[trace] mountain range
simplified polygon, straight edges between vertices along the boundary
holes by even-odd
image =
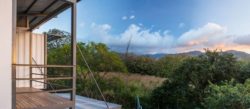
[[[189,52],[180,53],[172,54],[161,53],[153,54],[147,54],[143,56],[146,56],[151,57],[157,59],[161,58],[165,56],[172,55],[181,55],[194,56],[198,56],[204,53],[200,51],[191,51]],[[250,60],[250,54],[249,54],[245,52],[233,50],[229,50],[227,51],[223,51],[226,53],[230,53],[234,55],[237,59],[242,60]]]

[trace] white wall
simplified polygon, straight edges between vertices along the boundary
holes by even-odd
[[[29,32],[23,31],[21,32],[17,32],[16,34],[16,38],[15,42],[16,48],[16,64],[29,64],[29,38],[31,33]],[[16,67],[16,77],[19,78],[29,78],[29,69],[30,71],[29,67],[18,66],[20,67]],[[16,87],[29,87],[29,81],[27,80],[21,80],[16,82]]]
[[[44,46],[45,48],[44,44],[45,38],[44,34],[39,34],[33,33],[32,36],[33,40],[32,38],[32,55],[33,59],[37,62],[32,61],[32,64],[41,64],[39,65],[43,64],[41,65],[45,64],[44,57],[44,48],[45,50]],[[38,88],[42,88],[40,89],[44,88],[45,84],[36,82],[33,82],[33,87]],[[44,68],[34,68],[33,71],[33,73],[44,74]],[[36,78],[44,78],[44,76],[42,75],[34,75],[31,77]],[[38,81],[44,82],[44,80],[40,80]]]
[[[38,34],[32,33],[28,31],[18,31],[16,35],[16,50],[17,64],[29,64],[30,56],[30,35],[32,35],[32,56],[34,60],[32,60],[32,64],[34,65],[38,64],[39,65],[44,64],[44,35],[42,34]],[[17,67],[16,77],[19,78],[29,78],[30,71],[30,67],[26,67],[22,66],[21,67]],[[29,80],[20,80],[16,82],[16,87],[30,87]],[[32,82],[32,87],[41,89],[44,88],[44,84],[42,83],[36,82]],[[44,68],[33,68],[32,71],[32,73],[43,74],[44,74]],[[33,74],[32,77],[35,78],[42,78],[45,76],[41,75],[35,75]],[[39,81],[43,82],[45,81],[41,80]]]
[[[12,92],[11,87],[12,87],[11,80],[11,75],[12,53],[11,55],[12,47],[12,0],[0,0],[0,11],[1,15],[0,20],[0,108],[3,109],[11,109],[11,105],[12,95],[11,97]]]

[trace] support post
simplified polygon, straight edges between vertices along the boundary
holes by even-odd
[[[46,33],[44,35],[44,64],[47,65],[47,52],[48,54],[47,49],[48,51],[47,46],[47,37],[48,37]],[[47,77],[47,68],[48,67],[44,68],[44,82],[48,83],[47,82],[47,79],[46,81]],[[47,89],[47,84],[46,85],[45,83],[44,88]]]
[[[72,81],[72,85],[73,89],[71,93],[71,99],[74,103],[75,104],[76,86],[76,43],[77,45],[76,38],[76,19],[77,21],[76,16],[76,2],[72,4],[71,13],[71,26],[72,24],[71,29],[71,41],[72,47],[71,45],[72,55],[72,64],[74,67],[72,69],[72,77],[73,77]],[[71,109],[75,109],[75,105],[72,108],[71,106]]]
[[[12,0],[12,106],[11,107],[12,109],[16,109],[16,79],[15,81],[16,77],[16,66],[13,65],[14,64],[16,64],[17,60],[16,62],[17,58],[16,60],[16,21],[17,11],[16,13],[17,9],[17,0]]]

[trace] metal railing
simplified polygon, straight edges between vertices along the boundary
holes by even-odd
[[[46,81],[51,80],[71,80],[75,79],[74,77],[70,76],[63,76],[54,75],[54,77],[49,77],[47,76],[52,76],[44,73],[43,69],[52,68],[72,68],[75,66],[71,65],[45,65],[37,64],[37,63],[33,57],[32,59],[34,63],[35,64],[29,65],[31,64],[15,64],[12,66],[17,67],[30,67],[30,69],[35,69],[33,68],[39,69],[39,73],[28,72],[31,74],[31,77],[16,77],[15,80],[17,82],[23,80],[29,80],[31,82],[35,82],[42,83],[44,85],[48,85],[48,87],[46,87],[42,90],[38,91],[34,91],[30,92],[29,91],[25,92],[16,92],[16,94],[31,93],[38,93],[49,92],[53,93],[62,92],[70,92],[74,90],[75,89],[71,86],[69,89],[67,86],[58,84],[51,82],[44,82]],[[33,75],[39,75],[42,77],[36,78],[38,77],[34,78],[33,79]],[[65,87],[62,89],[56,89],[55,86]],[[50,88],[52,90],[47,90]],[[39,81],[39,80],[43,80],[43,81]],[[30,86],[31,88],[34,86]],[[17,72],[18,71],[14,72],[17,73]],[[34,70],[29,70],[32,71]]]

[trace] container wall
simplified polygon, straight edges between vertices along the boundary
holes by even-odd
[[[12,86],[11,77],[12,69],[11,71],[12,57],[12,0],[0,0],[0,14],[1,12],[0,23],[1,27],[0,28],[0,68],[0,106],[1,109],[11,109],[12,101],[11,103],[12,97]]]
[[[32,33],[29,31],[18,31],[16,35],[16,50],[17,64],[30,64],[30,36],[32,36],[31,42],[32,42],[31,46],[32,50],[32,55],[31,60],[33,65],[43,65],[44,63],[44,35],[42,34],[36,34]],[[30,71],[32,71],[32,78],[43,78],[44,76],[38,74],[44,74],[44,68],[32,68],[32,70],[30,70],[30,67],[26,67],[20,66],[16,68],[16,77],[19,78],[29,78],[30,76]],[[20,80],[16,82],[16,87],[30,87],[30,81],[28,80]],[[44,84],[40,82],[45,82],[42,80],[38,80],[39,82],[37,82],[33,81],[32,83],[32,87],[41,89],[44,88]]]

